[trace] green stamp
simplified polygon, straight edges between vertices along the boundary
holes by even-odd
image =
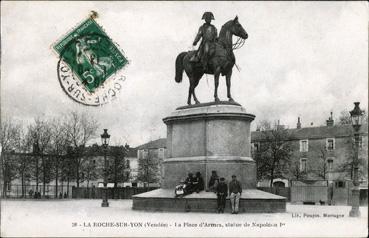
[[[93,93],[105,82],[112,76],[114,75],[126,65],[128,64],[128,60],[92,17],[90,17],[84,21],[52,46],[53,48],[59,56],[64,66],[67,66],[73,74],[73,75],[77,77],[87,91],[87,93]],[[62,71],[63,71],[61,67],[58,62],[58,71]],[[61,81],[60,72],[58,72],[59,81],[60,79]]]

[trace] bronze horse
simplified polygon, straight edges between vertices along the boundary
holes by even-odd
[[[192,95],[196,104],[200,103],[199,102],[195,94],[195,89],[204,73],[214,75],[215,87],[214,94],[215,102],[220,101],[217,94],[220,73],[221,74],[226,76],[227,94],[229,101],[234,102],[230,92],[232,69],[235,64],[235,57],[233,51],[233,47],[232,36],[235,35],[245,40],[249,36],[242,26],[238,21],[238,17],[236,15],[235,19],[226,22],[222,27],[217,41],[210,50],[207,71],[204,72],[201,62],[190,62],[191,57],[197,52],[195,51],[181,52],[176,59],[176,71],[175,80],[178,84],[182,81],[183,71],[185,71],[189,79],[190,84],[187,104],[191,105],[191,95]]]

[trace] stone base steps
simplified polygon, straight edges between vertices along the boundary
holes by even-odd
[[[217,213],[217,202],[216,195],[212,192],[206,192],[194,193],[181,198],[175,198],[174,194],[174,190],[166,189],[159,189],[132,196],[133,201],[133,205],[132,209],[137,210],[159,211],[178,212],[204,212]],[[254,189],[248,189],[243,191],[240,201],[239,209],[239,213],[275,213],[286,212],[286,198],[262,191]],[[227,197],[225,213],[231,213],[231,207],[229,199]]]

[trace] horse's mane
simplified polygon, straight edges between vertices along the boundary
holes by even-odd
[[[228,45],[227,47],[227,38],[226,33],[229,29],[232,24],[233,26],[233,20],[230,20],[227,22],[223,25],[222,25],[218,38],[218,42],[219,42],[226,48],[231,47]]]
[[[223,24],[220,31],[219,36],[224,35],[225,35],[226,32],[229,28],[232,23],[233,25],[233,20],[231,20],[227,21],[224,25]]]

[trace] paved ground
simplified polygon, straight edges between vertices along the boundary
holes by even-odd
[[[368,237],[367,220],[368,216],[367,207],[361,207],[362,218],[348,218],[350,207],[346,206],[339,206],[287,205],[287,213],[267,214],[237,214],[239,215],[208,213],[171,213],[135,211],[131,210],[132,200],[111,200],[109,209],[100,207],[101,200],[58,200],[38,201],[30,200],[2,200],[1,205],[1,237],[12,236],[38,237],[43,236],[114,236],[127,237],[138,236],[165,237],[178,236],[187,237],[192,236],[201,237],[243,237],[247,236],[270,237],[326,236],[333,237]]]

